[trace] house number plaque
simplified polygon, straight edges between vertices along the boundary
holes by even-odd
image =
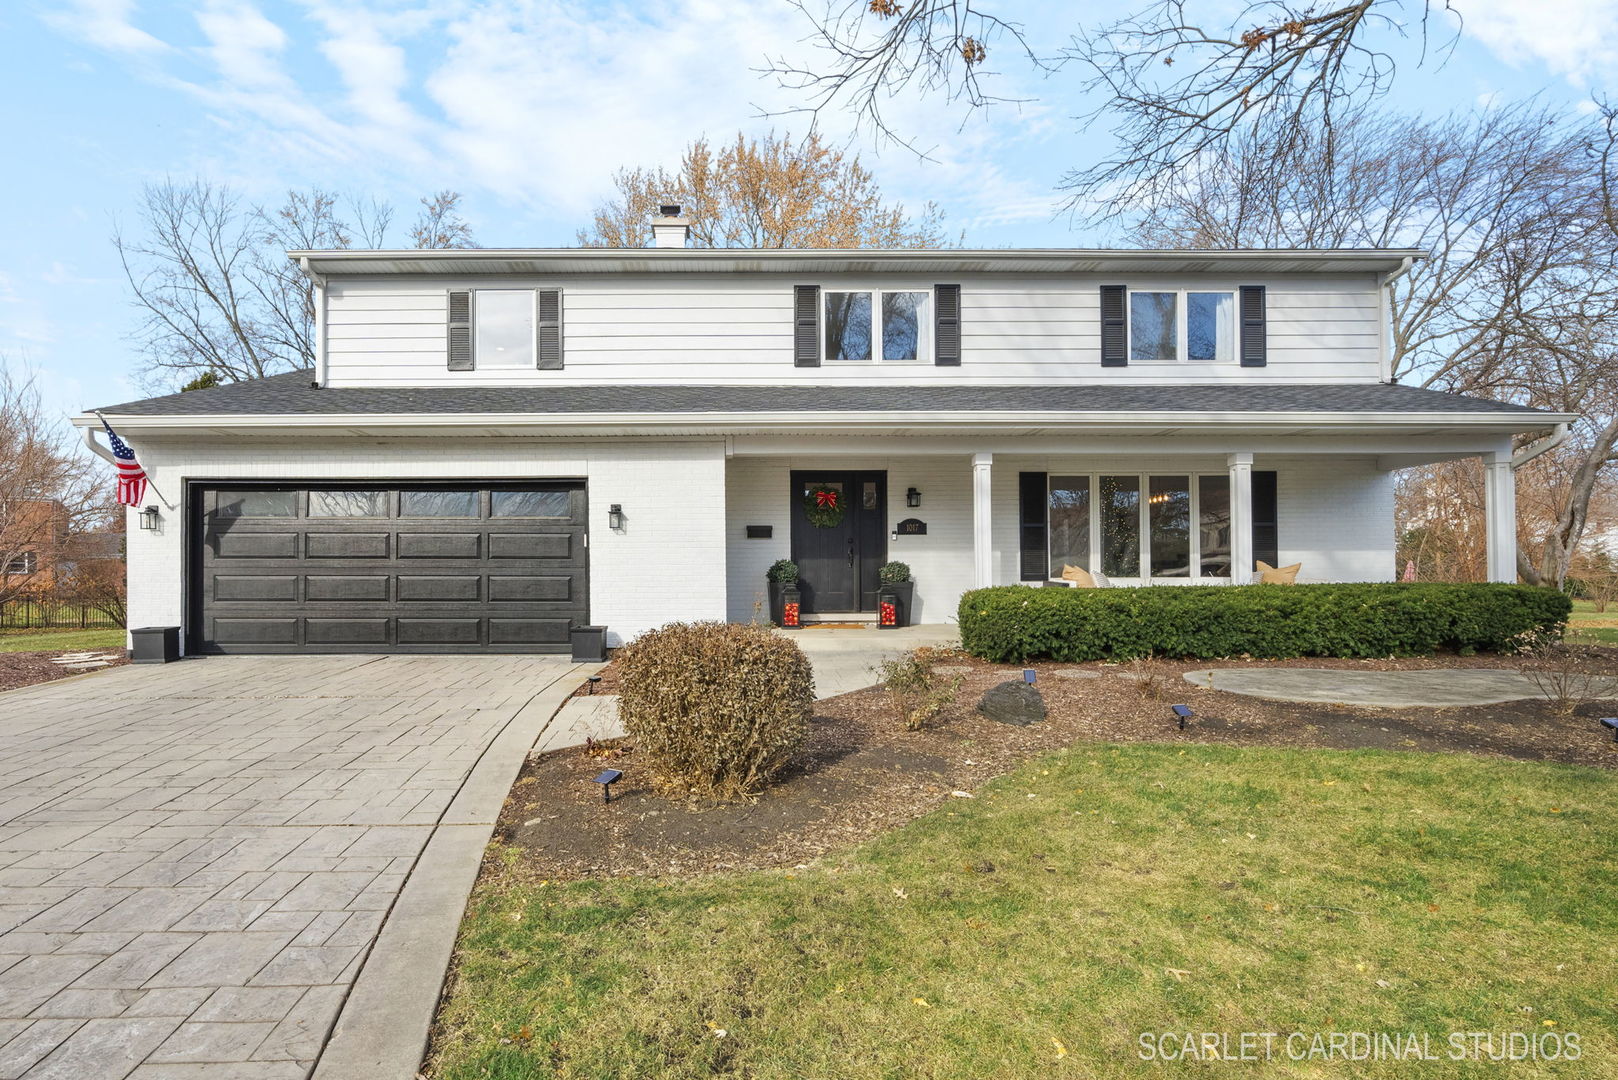
[[[911,518],[900,521],[897,525],[895,530],[898,535],[927,535],[927,524],[919,519]]]

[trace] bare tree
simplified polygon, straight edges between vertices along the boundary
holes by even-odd
[[[1087,214],[1108,214],[1152,204],[1179,168],[1222,146],[1235,135],[1257,135],[1279,148],[1306,132],[1329,131],[1343,113],[1383,94],[1391,84],[1396,66],[1387,46],[1414,27],[1424,45],[1445,53],[1459,23],[1448,0],[1360,0],[1322,5],[1283,0],[1256,0],[1203,21],[1195,17],[1187,0],[1153,0],[1115,22],[1091,30],[1080,26],[1067,46],[1042,56],[1018,22],[991,0],[833,0],[792,0],[810,21],[818,59],[809,66],[778,59],[771,68],[783,84],[804,93],[809,111],[844,107],[868,126],[909,146],[909,139],[885,120],[886,103],[899,92],[921,90],[975,108],[1009,100],[993,93],[988,61],[1002,51],[1045,75],[1069,66],[1083,73],[1081,91],[1099,102],[1081,121],[1112,120],[1117,152],[1092,167],[1070,171],[1064,179],[1070,206]]]
[[[817,133],[795,140],[789,135],[749,139],[740,134],[716,152],[704,138],[689,145],[676,173],[660,168],[622,169],[614,176],[615,197],[597,206],[591,227],[577,234],[581,246],[636,247],[645,245],[650,220],[661,203],[679,203],[690,220],[692,243],[704,248],[919,248],[947,246],[940,209],[929,202],[914,216],[902,205],[886,201],[871,173],[853,156],[826,144]]]
[[[54,577],[54,569],[74,533],[105,514],[105,474],[76,449],[76,441],[60,416],[46,407],[32,376],[14,371],[0,357],[0,602],[38,591]]]
[[[449,249],[477,247],[471,226],[460,216],[459,205],[462,195],[457,192],[446,190],[420,200],[422,208],[410,231],[413,247],[420,249]]]

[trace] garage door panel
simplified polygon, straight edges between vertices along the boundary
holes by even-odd
[[[253,576],[249,575],[223,574],[214,576],[214,598],[223,602],[240,602],[273,601],[294,602],[298,601],[298,576],[294,574]]]
[[[356,575],[310,575],[306,580],[306,599],[311,602],[358,602],[385,603],[389,598],[388,591],[389,577],[385,575],[360,576]]]
[[[234,618],[222,617],[211,620],[211,640],[222,645],[289,645],[297,643],[298,618]]]
[[[353,645],[384,646],[389,644],[389,620],[384,617],[360,618],[344,618],[310,617],[305,620],[305,642],[310,645]]]
[[[388,557],[390,534],[374,532],[353,533],[337,532],[309,532],[306,541],[307,557],[313,559],[333,558],[338,559],[384,559]]]
[[[568,648],[570,628],[589,621],[583,485],[546,482],[390,486],[372,481],[345,485],[275,484],[273,492],[245,483],[221,486],[232,496],[225,511],[213,485],[200,485],[201,531],[192,551],[199,647],[224,652],[562,652]],[[434,510],[452,503],[459,515],[436,517]],[[334,509],[353,505],[361,516],[339,517]],[[326,514],[306,516],[316,501]]]
[[[481,620],[473,618],[421,618],[401,617],[397,620],[398,628],[398,640],[401,645],[473,645],[481,643]]]
[[[402,575],[398,576],[398,599],[402,602],[445,602],[458,601],[475,602],[480,599],[481,577],[475,574],[450,576]]]
[[[217,558],[296,558],[298,547],[298,534],[294,532],[266,532],[235,528],[218,530],[210,535],[209,544]]]
[[[432,533],[400,532],[398,539],[398,552],[401,559],[475,559],[480,557],[482,535],[478,533]]]

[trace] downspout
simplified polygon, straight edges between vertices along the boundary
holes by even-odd
[[[1381,276],[1379,280],[1379,299],[1381,343],[1381,382],[1390,385],[1393,381],[1392,359],[1391,355],[1392,343],[1392,321],[1391,285],[1410,271],[1416,258],[1412,256],[1403,258],[1399,268]]]
[[[298,259],[298,264],[302,273],[313,284],[315,292],[314,312],[315,324],[314,388],[323,387],[327,382],[326,343],[326,277],[313,271],[310,260],[306,255]]]
[[[1514,454],[1511,460],[1512,469],[1516,470],[1538,457],[1564,443],[1570,436],[1570,425],[1566,423],[1558,423],[1550,435],[1527,446]]]
[[[82,437],[87,447],[97,456],[111,463],[116,464],[116,459],[112,454],[110,450],[100,444],[95,438],[95,429],[88,427],[81,428]]]

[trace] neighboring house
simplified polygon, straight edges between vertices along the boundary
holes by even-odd
[[[69,532],[70,516],[66,507],[60,500],[46,497],[24,496],[6,499],[0,509],[0,595],[39,595],[52,589],[63,577],[62,557]]]
[[[564,650],[570,625],[606,624],[613,644],[671,620],[760,618],[768,565],[789,556],[803,567],[805,612],[839,620],[870,617],[880,563],[901,559],[914,570],[918,621],[952,621],[962,591],[983,584],[1045,581],[1067,564],[1099,568],[1121,584],[1246,581],[1256,561],[1303,564],[1303,581],[1389,580],[1394,561],[1392,469],[1474,455],[1488,462],[1492,578],[1514,580],[1512,438],[1571,418],[1390,383],[1386,285],[1419,251],[686,250],[681,220],[665,218],[650,249],[292,252],[318,287],[318,366],[311,371],[104,408],[155,480],[156,528],[129,531],[131,626],[183,624],[190,652]],[[816,492],[837,492],[846,510],[833,525],[809,522]]]

